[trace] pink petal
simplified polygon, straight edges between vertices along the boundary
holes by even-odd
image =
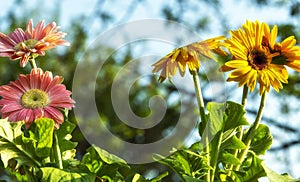
[[[32,38],[33,32],[33,27],[32,23],[33,25],[32,19],[30,19],[27,24],[26,28],[25,37],[28,39],[32,39],[33,37]]]
[[[4,105],[1,110],[1,113],[15,112],[20,110],[24,108],[20,105],[16,104],[10,104],[8,105]]]
[[[41,34],[43,33],[42,31],[44,27],[44,20],[43,20],[38,23],[33,31],[33,38],[37,40],[39,40],[45,36]]]
[[[25,33],[22,29],[18,28],[16,30],[9,34],[9,37],[13,39],[11,40],[14,40],[15,43],[19,43],[24,41],[26,40],[25,37]]]
[[[45,117],[47,117],[53,119],[55,122],[60,124],[63,123],[64,119],[64,117],[62,113],[62,112],[55,108],[51,107],[46,107],[44,108],[45,112]]]
[[[8,117],[8,120],[12,122],[16,122],[21,120],[18,118],[19,112],[18,111],[17,112],[7,113],[9,114],[5,113],[4,114],[3,112],[2,117]]]
[[[20,61],[20,65],[21,67],[25,67],[27,64],[29,60],[30,56],[30,54],[24,54],[21,59]]]
[[[7,45],[13,47],[17,44],[16,42],[6,35],[0,32],[0,42],[4,44],[5,45]]]

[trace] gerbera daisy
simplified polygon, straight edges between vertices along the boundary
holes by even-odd
[[[20,66],[23,67],[28,63],[28,60],[36,57],[40,55],[44,55],[46,50],[53,48],[57,46],[62,45],[68,46],[69,45],[68,41],[61,39],[65,37],[66,33],[57,30],[60,28],[53,22],[44,27],[44,21],[40,21],[34,29],[33,26],[32,19],[30,19],[27,25],[25,33],[21,28],[17,28],[16,30],[12,32],[8,35],[6,35],[0,32],[0,57],[8,57],[12,60],[20,59]]]
[[[55,122],[55,128],[59,128],[59,126],[64,120],[64,116],[62,110],[65,108],[70,110],[74,105],[75,101],[70,98],[71,92],[66,89],[65,85],[61,84],[64,78],[57,76],[53,77],[52,73],[48,71],[44,72],[39,68],[37,69],[32,69],[31,73],[26,75],[19,75],[17,80],[6,85],[0,87],[0,95],[2,98],[0,101],[0,113],[3,119],[4,118],[8,117],[8,120],[12,122],[25,121],[27,129],[35,119],[38,118],[44,117],[53,119]]]
[[[225,65],[221,67],[221,71],[228,71],[235,70],[229,74],[227,81],[234,81],[239,82],[239,86],[246,85],[250,88],[250,92],[254,90],[257,80],[260,85],[260,95],[265,91],[269,91],[271,86],[277,91],[283,87],[281,83],[287,83],[288,73],[284,66],[276,64],[271,64],[273,57],[278,56],[280,53],[273,52],[266,46],[263,44],[266,42],[274,42],[274,33],[270,34],[273,36],[266,36],[270,29],[267,24],[258,22],[260,21],[253,22],[248,21],[241,27],[243,28],[236,31],[230,31],[231,37],[224,42],[229,44],[228,50],[232,53],[233,59],[225,63]]]
[[[200,67],[200,62],[199,53],[204,56],[212,59],[217,60],[212,53],[212,50],[221,54],[227,54],[219,46],[224,46],[221,41],[226,38],[222,36],[217,37],[200,42],[196,42],[183,47],[177,48],[152,65],[154,66],[153,73],[157,73],[157,72],[161,71],[159,81],[162,82],[167,78],[171,81],[171,77],[175,75],[178,67],[180,75],[184,76],[187,64],[190,71],[197,71]]]
[[[278,29],[276,25],[273,27],[271,33],[269,27],[270,26],[266,26],[263,39],[263,45],[267,47],[271,50],[272,53],[278,53],[279,55],[274,57],[272,61],[273,64],[285,65],[299,72],[300,72],[300,46],[295,46],[296,44],[296,40],[294,36],[290,36],[285,39],[280,43],[276,42],[277,35]]]

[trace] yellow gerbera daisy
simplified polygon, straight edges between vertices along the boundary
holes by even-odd
[[[285,39],[280,43],[276,42],[277,33],[278,29],[276,25],[272,29],[271,33],[268,25],[267,27],[266,25],[263,40],[263,46],[265,46],[270,49],[271,53],[277,53],[280,55],[275,56],[272,61],[273,64],[276,64],[285,65],[299,72],[300,72],[300,46],[295,46],[296,44],[296,40],[294,36],[290,36]]]
[[[235,31],[230,31],[231,37],[224,42],[229,44],[228,50],[232,53],[233,59],[225,63],[225,65],[221,67],[221,71],[228,71],[235,70],[229,74],[227,81],[234,81],[239,82],[239,86],[247,85],[250,89],[250,92],[254,90],[257,80],[260,85],[260,95],[265,91],[269,91],[271,86],[277,91],[283,87],[281,83],[287,83],[288,73],[284,66],[276,64],[271,64],[272,58],[279,55],[279,53],[273,51],[267,46],[263,45],[267,42],[272,45],[276,38],[276,37],[274,28],[271,33],[268,25],[264,23],[260,23],[259,21],[254,22],[246,21],[242,28]]]
[[[167,78],[171,81],[171,77],[175,75],[178,67],[181,76],[184,76],[187,64],[190,71],[197,71],[200,67],[200,62],[199,53],[204,56],[212,59],[216,60],[212,52],[213,51],[219,54],[226,55],[226,52],[221,49],[220,46],[224,46],[223,40],[226,38],[222,36],[212,38],[204,41],[198,42],[193,43],[186,46],[180,47],[175,49],[170,53],[165,56],[151,66],[154,66],[153,73],[157,73],[157,72],[161,71],[159,81],[162,82]]]

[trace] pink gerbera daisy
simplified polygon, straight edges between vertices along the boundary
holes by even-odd
[[[65,108],[70,110],[74,105],[75,101],[70,98],[71,92],[66,89],[65,85],[61,84],[64,78],[57,76],[53,77],[52,73],[48,71],[44,72],[39,68],[32,70],[30,74],[24,75],[21,74],[16,81],[8,83],[8,85],[0,86],[0,95],[2,98],[0,101],[0,113],[3,119],[4,118],[8,117],[8,120],[12,122],[25,121],[27,129],[35,119],[43,117],[53,119],[55,122],[55,128],[59,128],[59,126],[64,120],[64,116],[62,110]]]
[[[21,28],[17,28],[16,30],[12,32],[8,35],[6,35],[0,32],[0,57],[8,57],[12,60],[20,59],[20,66],[24,67],[28,62],[28,60],[36,57],[40,55],[45,55],[45,51],[60,45],[70,46],[68,41],[61,39],[65,37],[66,33],[57,30],[60,28],[53,22],[44,27],[44,21],[40,21],[34,29],[32,19],[30,19],[27,25],[25,33]]]

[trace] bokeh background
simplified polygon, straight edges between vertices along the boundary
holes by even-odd
[[[300,40],[300,0],[230,0],[226,1],[214,0],[172,0],[168,1],[132,0],[125,1],[115,0],[56,0],[48,1],[2,0],[0,8],[0,31],[6,34],[18,27],[25,28],[27,22],[32,17],[34,24],[43,19],[48,23],[54,21],[61,26],[61,30],[68,33],[66,39],[71,43],[71,47],[60,47],[50,51],[44,56],[38,58],[38,64],[44,69],[50,70],[56,75],[61,75],[65,78],[64,82],[71,91],[74,71],[79,60],[86,48],[96,37],[118,25],[132,21],[152,18],[176,21],[196,32],[204,39],[220,35],[229,36],[229,31],[239,28],[246,20],[255,20],[264,21],[271,25],[277,24],[279,28],[278,42],[291,35],[296,37],[298,44]],[[149,143],[161,139],[176,125],[180,112],[180,101],[178,92],[172,84],[167,82],[162,84],[158,83],[156,75],[148,76],[145,81],[137,82],[132,86],[129,97],[131,108],[139,116],[147,116],[150,111],[148,105],[149,99],[154,95],[162,95],[168,102],[167,114],[159,124],[149,129],[138,129],[127,126],[115,114],[110,98],[112,81],[116,74],[123,66],[137,55],[142,55],[153,48],[157,51],[158,47],[148,47],[144,49],[133,50],[129,47],[121,53],[112,55],[105,63],[98,79],[95,93],[97,105],[103,122],[112,133],[126,141],[134,143]],[[262,121],[269,126],[274,137],[272,147],[265,157],[266,163],[274,170],[279,173],[287,172],[294,177],[300,178],[300,102],[300,74],[290,70],[289,84],[284,85],[284,89],[277,93],[272,90],[268,96],[266,108]],[[19,73],[28,73],[30,69],[29,65],[24,69],[20,69],[18,61],[10,61],[6,58],[0,58],[0,85],[6,84],[11,80],[15,80]],[[149,163],[140,165],[133,165],[136,170],[146,176],[153,176],[170,169],[156,163]],[[77,155],[79,159],[90,145],[85,139],[78,127],[73,134],[73,141],[78,141]],[[226,95],[228,100],[240,102],[242,89],[238,88],[236,83],[227,83],[226,88]],[[259,100],[257,91],[249,95],[247,107],[249,122],[255,115]],[[209,85],[203,76],[203,86],[205,102],[210,101],[213,97],[209,91]],[[191,99],[195,98],[193,89],[187,89],[186,94],[190,95]],[[107,43],[98,53],[112,49]],[[177,179],[175,173],[171,175],[165,181],[173,181]],[[162,56],[173,49],[165,49],[160,52]],[[70,121],[76,123],[76,119],[71,111]],[[197,140],[197,135],[190,140]],[[140,27],[141,32],[144,27]]]

